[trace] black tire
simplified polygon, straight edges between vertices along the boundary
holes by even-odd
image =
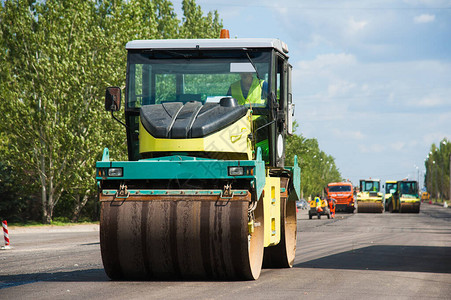
[[[327,213],[327,218],[330,219],[331,215],[330,217],[330,212],[328,215]]]
[[[309,215],[309,219],[312,219],[312,215],[310,213]]]
[[[318,219],[321,219],[321,215],[319,214],[317,215]]]

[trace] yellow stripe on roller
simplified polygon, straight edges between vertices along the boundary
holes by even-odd
[[[159,152],[211,152],[234,153],[242,154],[244,159],[252,159],[252,145],[248,137],[251,132],[251,122],[250,111],[247,115],[225,128],[217,132],[202,138],[174,139],[155,138],[149,133],[147,131],[140,122],[139,133],[139,144],[140,153]]]
[[[280,220],[280,178],[276,177],[266,177],[266,183],[264,189],[264,195],[263,199],[264,209],[264,246],[266,247],[276,245],[280,242],[281,235]]]
[[[400,201],[403,202],[407,203],[411,203],[420,202],[420,199],[418,198],[407,198],[401,197]]]

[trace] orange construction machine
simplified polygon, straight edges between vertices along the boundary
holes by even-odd
[[[326,188],[327,199],[332,199],[332,198],[336,200],[336,211],[344,211],[348,212],[353,213],[355,209],[354,190],[351,182],[334,182],[328,184]]]

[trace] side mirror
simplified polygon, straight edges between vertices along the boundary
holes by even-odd
[[[121,97],[121,89],[118,87],[109,87],[106,89],[105,98],[105,110],[108,111],[119,111],[120,107]]]

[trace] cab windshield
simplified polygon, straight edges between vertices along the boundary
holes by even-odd
[[[380,183],[376,181],[361,181],[361,190],[364,192],[379,192],[380,188]]]
[[[400,185],[401,194],[416,195],[418,194],[416,182],[401,182]]]
[[[203,103],[210,102],[218,102],[222,97],[230,96],[231,85],[239,81],[243,73],[252,74],[254,81],[260,83],[262,87],[261,100],[258,104],[251,104],[256,107],[266,107],[268,92],[268,85],[271,57],[271,50],[249,51],[238,50],[234,51],[198,51],[156,50],[139,51],[129,51],[128,64],[126,105],[128,109],[138,108],[144,105],[157,104],[168,102],[180,102],[199,101]]]
[[[341,185],[343,186],[330,186],[329,188],[329,192],[351,192],[351,186],[345,185]]]
[[[397,184],[395,183],[386,183],[386,193],[388,194],[392,194],[396,191],[397,187]]]

